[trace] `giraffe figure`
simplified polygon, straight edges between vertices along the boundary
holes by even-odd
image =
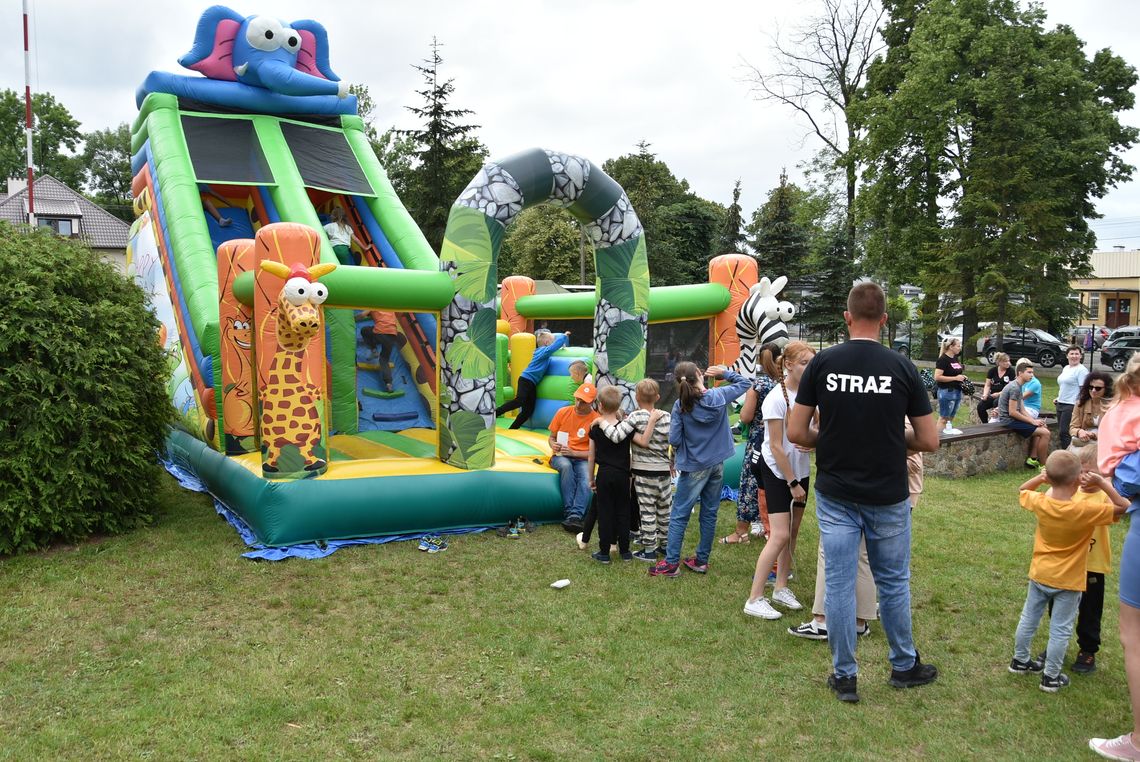
[[[262,468],[264,476],[280,473],[279,459],[285,447],[294,446],[299,450],[304,470],[313,475],[323,472],[328,463],[316,455],[314,449],[322,440],[321,417],[322,392],[320,388],[305,381],[304,364],[305,354],[310,342],[322,325],[320,306],[328,297],[327,287],[316,279],[336,269],[336,264],[319,264],[308,268],[298,262],[290,267],[277,261],[261,260],[260,269],[287,280],[276,301],[276,327],[277,349],[272,357],[264,388],[260,390],[261,417]]]

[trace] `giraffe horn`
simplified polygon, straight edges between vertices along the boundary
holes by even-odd
[[[337,268],[338,264],[328,263],[321,263],[313,266],[309,268],[309,272],[312,279],[315,280],[326,274],[330,273]]]
[[[279,262],[268,260],[261,260],[260,265],[261,269],[269,273],[277,276],[283,279],[288,279],[291,271],[287,266]]]

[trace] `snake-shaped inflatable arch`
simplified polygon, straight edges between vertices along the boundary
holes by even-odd
[[[644,377],[649,294],[649,271],[642,225],[622,187],[590,161],[578,156],[541,149],[532,149],[482,167],[451,208],[440,256],[440,266],[454,281],[456,298],[442,311],[440,325],[441,388],[439,434],[439,459],[466,469],[488,468],[495,462],[495,357],[497,260],[505,229],[523,209],[544,203],[564,207],[583,224],[594,245],[597,285],[593,340],[597,386],[615,385],[623,389],[623,407],[632,406],[634,384]]]

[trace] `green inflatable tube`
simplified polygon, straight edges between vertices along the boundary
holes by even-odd
[[[329,287],[329,298],[324,306],[364,309],[380,309],[400,311],[439,311],[448,304],[454,295],[453,282],[446,274],[438,271],[398,270],[385,268],[340,266],[335,271],[322,277],[320,281]],[[234,282],[233,291],[239,301],[247,305],[252,305],[255,285],[253,272],[242,273]]]
[[[724,311],[729,305],[731,296],[727,288],[719,284],[710,283],[679,286],[654,287],[649,290],[649,322],[653,323],[705,318],[710,317]],[[594,317],[595,295],[589,291],[567,294],[551,294],[524,296],[517,300],[516,308],[519,314],[529,319],[588,319]]]

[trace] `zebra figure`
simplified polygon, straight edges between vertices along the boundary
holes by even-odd
[[[789,341],[786,322],[791,320],[796,310],[790,302],[777,300],[777,295],[787,283],[786,276],[779,276],[772,282],[766,276],[750,288],[749,295],[742,306],[736,320],[736,328],[740,346],[740,355],[730,369],[747,378],[756,378],[758,349],[766,343],[774,341],[782,346]]]

